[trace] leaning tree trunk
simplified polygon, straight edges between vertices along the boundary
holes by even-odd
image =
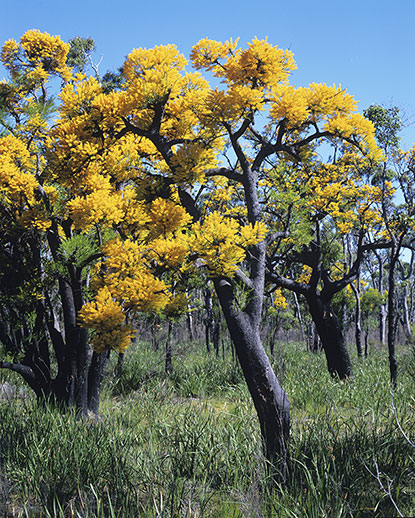
[[[337,376],[341,379],[346,379],[352,375],[352,370],[350,358],[345,343],[344,338],[339,321],[333,309],[330,301],[324,300],[321,296],[315,295],[308,295],[306,296],[309,307],[310,313],[315,324],[321,340],[321,344],[326,356],[328,370],[333,376]]]
[[[287,460],[287,451],[289,438],[290,420],[290,409],[287,395],[280,385],[261,342],[259,330],[260,312],[240,311],[235,308],[232,288],[229,281],[223,280],[215,280],[215,286],[231,337],[233,343],[259,419],[265,457],[276,470],[274,474],[278,481],[284,482],[286,478]],[[260,306],[262,301],[257,301]]]

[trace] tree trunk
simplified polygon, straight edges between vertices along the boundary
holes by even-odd
[[[308,295],[307,300],[309,305],[310,313],[315,324],[321,340],[322,347],[325,353],[329,372],[334,376],[338,376],[341,380],[352,376],[352,369],[349,355],[345,343],[340,324],[334,312],[330,301],[326,301],[317,295],[312,296]]]
[[[409,290],[407,283],[405,283],[402,296],[402,303],[403,323],[406,340],[409,342],[411,340],[412,336],[412,331],[410,323],[409,310],[408,304]]]
[[[360,290],[360,280],[358,276],[357,280],[358,286],[356,287],[352,282],[351,287],[354,293],[356,303],[355,316],[355,337],[357,353],[358,357],[362,357],[363,355],[362,339],[361,316]]]
[[[99,353],[93,352],[91,362],[88,373],[88,411],[98,415],[102,383],[104,375],[104,371],[108,356],[107,351]]]
[[[305,339],[305,334],[303,320],[301,312],[301,310],[297,294],[293,292],[292,291],[295,304],[297,318],[299,323],[301,336],[301,340],[304,341]]]
[[[365,344],[365,358],[367,358],[369,354],[369,332],[367,329],[365,332],[364,342]]]
[[[379,311],[379,338],[382,345],[386,345],[386,325],[387,313],[386,304],[381,304]],[[378,289],[381,294],[385,293],[384,292],[384,278],[383,261],[381,256],[375,252],[378,262],[379,269],[378,273],[379,277],[378,284]]]
[[[172,347],[173,335],[172,333],[173,325],[171,320],[169,320],[168,325],[168,329],[166,342],[165,361],[165,372],[168,376],[169,375],[173,372],[172,363]]]
[[[214,312],[213,310],[212,293],[208,286],[206,287],[204,292],[205,300],[205,309],[206,313],[205,324],[205,336],[207,352],[210,353],[210,340],[214,340],[215,327]]]
[[[190,341],[194,341],[195,338],[194,325],[192,313],[190,310],[189,304],[187,307],[186,320],[189,338]]]
[[[217,358],[219,356],[220,342],[220,326],[221,322],[220,315],[218,315],[218,317],[214,320],[213,331],[213,343]]]
[[[391,258],[389,268],[388,282],[389,286],[388,295],[388,341],[389,363],[392,387],[395,388],[397,383],[397,374],[398,366],[395,353],[396,331],[396,322],[397,324],[396,311],[395,286],[395,268],[399,253],[392,249],[391,254]]]
[[[235,310],[232,289],[228,281],[224,280],[215,280],[215,285],[219,299],[235,349],[259,419],[265,457],[276,470],[274,475],[281,483],[286,480],[287,452],[289,438],[290,418],[289,400],[285,391],[281,388],[260,340],[259,326],[260,318],[260,311],[254,316],[252,312]],[[262,301],[257,301],[260,306]]]

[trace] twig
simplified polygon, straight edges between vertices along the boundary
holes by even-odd
[[[381,475],[378,464],[376,460],[375,453],[373,453],[373,460],[376,470],[376,474],[375,474],[368,468],[366,464],[364,464],[368,472],[378,481],[379,485],[382,490],[388,497],[395,508],[397,512],[400,517],[404,518],[404,516],[401,512],[392,496],[391,491],[391,483],[388,479],[387,482],[387,490],[385,487],[380,478]]]
[[[412,442],[408,437],[402,427],[398,418],[396,406],[395,407],[394,401],[393,394],[394,396],[394,392],[392,389],[391,394],[391,403],[395,418],[396,422],[401,433],[405,439],[410,445],[411,447],[415,448],[415,443]]]

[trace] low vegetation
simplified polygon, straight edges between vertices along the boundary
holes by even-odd
[[[158,517],[293,517],[358,517],[412,515],[415,508],[415,414],[415,361],[409,349],[400,351],[400,383],[391,397],[386,350],[375,351],[368,359],[354,359],[354,377],[347,381],[337,381],[328,375],[322,355],[308,353],[302,343],[279,344],[275,352],[274,366],[283,382],[292,404],[292,429],[288,480],[285,488],[274,487],[267,477],[266,461],[257,453],[261,450],[256,414],[237,362],[227,353],[225,359],[206,352],[202,346],[194,344],[177,345],[173,359],[173,375],[165,377],[163,351],[156,352],[147,344],[140,343],[129,351],[121,374],[115,374],[116,355],[109,364],[105,380],[99,417],[78,419],[72,411],[63,412],[50,405],[40,406],[11,373],[1,373],[1,381],[17,387],[9,394],[4,394],[0,402],[0,515],[7,517]]]

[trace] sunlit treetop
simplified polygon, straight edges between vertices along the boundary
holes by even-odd
[[[63,42],[59,36],[52,36],[46,33],[42,33],[37,30],[29,30],[20,38],[20,42],[10,39],[4,43],[1,53],[1,60],[3,64],[9,71],[12,78],[15,78],[24,73],[26,81],[35,83],[39,81],[46,81],[50,75],[57,75],[67,82],[71,77],[71,72],[66,63],[67,56],[70,48],[69,44]]]

